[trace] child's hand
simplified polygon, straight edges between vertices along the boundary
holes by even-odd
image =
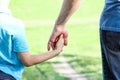
[[[63,36],[64,35],[60,35],[60,37],[58,41],[57,41],[55,46],[55,50],[57,50],[59,54],[61,52],[64,45]]]

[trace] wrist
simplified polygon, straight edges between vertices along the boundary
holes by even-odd
[[[65,28],[65,25],[61,24],[57,25],[59,24],[55,24],[54,28],[56,31],[61,33],[61,31],[62,33]]]
[[[61,50],[57,49],[53,50],[53,51],[56,56],[60,54]]]
[[[55,24],[56,26],[60,26],[64,27],[66,24],[66,22],[58,20],[56,20]]]

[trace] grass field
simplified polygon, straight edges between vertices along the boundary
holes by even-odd
[[[99,40],[99,20],[100,14],[102,10],[103,5],[103,1],[99,0],[84,0],[83,3],[79,9],[72,17],[68,23],[67,26],[69,34],[69,43],[67,47],[65,47],[62,53],[70,64],[71,64],[73,68],[77,71],[81,73],[89,78],[89,80],[102,80],[101,62],[101,58]],[[26,26],[27,37],[30,49],[30,50],[33,54],[47,51],[46,47],[48,46],[46,45],[52,30],[54,23],[55,20],[59,12],[61,4],[62,4],[62,0],[53,0],[55,1],[47,0],[41,0],[37,1],[33,0],[12,0],[10,7],[11,7],[13,14],[14,15],[19,18],[22,19]],[[63,77],[59,74],[56,73],[52,67],[50,62],[44,62],[46,63],[39,64],[39,65],[28,68],[26,68],[23,74],[23,80],[68,80],[67,78]],[[54,58],[57,59],[57,58],[58,57]]]

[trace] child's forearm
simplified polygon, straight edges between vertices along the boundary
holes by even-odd
[[[47,52],[41,54],[31,55],[31,60],[32,64],[29,66],[33,65],[43,62],[52,58],[58,55],[59,52],[56,50]]]
[[[45,61],[54,57],[58,55],[61,51],[57,50],[52,50],[54,51],[51,51],[39,54],[32,55],[31,56],[29,52],[22,53],[18,53],[20,58],[21,58],[22,61],[24,65],[28,67],[34,65]]]
[[[19,52],[17,53],[19,56],[23,64],[28,67],[29,66],[31,66],[42,62],[52,58],[56,56],[62,51],[63,45],[63,37],[61,34],[60,38],[56,44],[55,49],[51,51],[39,54],[33,55],[32,55],[28,52]]]

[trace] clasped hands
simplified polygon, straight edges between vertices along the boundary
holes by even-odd
[[[50,38],[48,42],[48,46],[47,47],[49,51],[52,47],[53,50],[57,49],[62,51],[63,47],[67,45],[67,39],[68,35],[67,30],[64,26],[58,25],[56,26],[55,26],[52,33]]]

